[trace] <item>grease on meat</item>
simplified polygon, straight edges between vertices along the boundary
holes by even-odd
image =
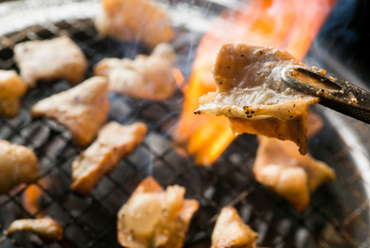
[[[154,1],[146,0],[102,0],[103,10],[97,18],[95,22],[96,27],[99,33],[104,36],[109,36],[126,42],[137,41],[150,47],[153,47],[160,43],[169,41],[174,37],[175,33],[172,27],[172,22],[166,11],[157,5]]]
[[[141,144],[145,137],[147,130],[147,126],[142,123],[137,123],[127,126],[121,125],[116,122],[110,122],[103,127],[99,132],[96,141],[78,156],[72,163],[72,178],[74,181],[71,186],[72,190],[84,195],[88,195],[105,174],[112,172],[116,168],[117,164],[122,157],[126,156],[134,150],[137,146]]]
[[[50,217],[45,217],[37,219],[25,219],[15,220],[10,226],[7,231],[7,235],[11,235],[17,232],[28,231],[32,232],[36,234],[45,241],[50,242],[61,240],[63,239],[63,229],[56,220]]]
[[[138,248],[156,247],[171,248],[178,248],[182,247],[190,221],[193,215],[198,209],[199,203],[195,200],[184,199],[185,188],[177,185],[167,187],[165,192],[155,179],[148,177],[142,181],[131,196],[127,203],[122,206],[118,213],[118,241],[123,247]]]
[[[108,58],[104,59],[97,64],[94,70],[95,74],[101,76],[107,76],[109,80],[109,90],[128,95],[133,97],[154,100],[164,100],[171,97],[176,89],[176,84],[175,79],[172,73],[174,60],[175,60],[175,53],[172,47],[168,44],[158,44],[150,56],[142,55],[137,55],[135,60],[126,59]]]
[[[20,78],[15,71],[0,70],[0,116],[5,116],[10,118],[14,117],[18,114],[20,105],[20,98],[26,93],[27,87]]]
[[[107,80],[103,77],[93,77],[89,79],[71,89],[42,100],[37,103],[32,107],[31,112],[33,117],[37,117],[44,116],[55,120],[66,127],[71,131],[74,142],[80,146],[85,146],[89,144],[95,136],[101,126],[107,119],[110,104],[109,106]]]
[[[87,61],[84,55],[78,46],[69,38],[65,36],[43,41],[30,41],[17,44],[14,48],[14,54],[17,65],[20,69],[20,75],[29,88],[35,88],[38,80],[42,80],[48,82],[57,79],[65,79],[73,84],[80,82],[84,77],[87,66]]]
[[[216,222],[212,235],[212,248],[222,248],[226,247],[233,248],[241,247],[250,248],[256,248],[256,241],[258,238],[258,234],[255,232],[247,225],[243,222],[235,208],[228,206],[222,209],[220,214]]]
[[[202,114],[206,112],[229,117],[230,123],[234,133],[242,133],[246,132],[254,134],[259,134],[284,140],[290,140],[294,142],[299,146],[299,150],[301,154],[307,153],[306,138],[306,132],[307,106],[318,102],[319,98],[310,96],[293,88],[281,79],[281,73],[282,69],[295,65],[304,65],[286,51],[282,51],[269,47],[239,43],[230,43],[222,45],[219,51],[214,68],[214,77],[218,88],[217,92],[211,92],[199,98],[200,107],[194,112],[198,114]]]
[[[24,183],[30,183],[36,180],[38,173],[38,161],[36,156],[34,152],[28,148],[23,146],[12,144],[4,140],[0,140],[0,194],[8,193],[12,189],[18,185]]]

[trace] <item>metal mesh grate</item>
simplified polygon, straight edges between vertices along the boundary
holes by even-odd
[[[0,118],[0,138],[35,149],[40,163],[39,179],[35,184],[45,192],[40,203],[42,207],[39,211],[53,217],[64,227],[65,235],[62,241],[46,245],[30,233],[19,233],[10,238],[4,235],[4,231],[13,220],[20,218],[34,218],[37,213],[32,215],[23,207],[22,200],[26,187],[15,190],[8,195],[0,195],[0,247],[118,247],[116,235],[116,213],[144,177],[152,174],[162,186],[177,184],[187,187],[186,197],[197,199],[200,203],[200,208],[194,217],[188,231],[185,247],[210,247],[210,238],[217,215],[222,207],[231,204],[237,208],[243,220],[259,233],[258,246],[267,247],[368,247],[370,234],[369,221],[369,204],[365,189],[366,185],[359,172],[352,153],[356,147],[349,147],[333,126],[327,123],[324,129],[315,139],[310,141],[310,150],[313,156],[333,166],[338,176],[337,180],[321,187],[312,195],[310,207],[302,214],[298,214],[289,204],[255,181],[252,170],[256,150],[258,145],[254,136],[246,134],[240,136],[232,143],[211,168],[195,167],[193,157],[182,157],[176,153],[170,135],[181,112],[183,96],[179,90],[169,101],[157,102],[137,100],[114,94],[110,94],[111,108],[109,119],[125,124],[129,124],[137,120],[147,123],[149,131],[144,143],[131,155],[121,160],[116,170],[104,178],[88,197],[80,197],[70,190],[71,179],[71,161],[81,150],[71,142],[71,134],[56,122],[45,119],[32,120],[29,111],[32,105],[41,99],[70,88],[66,81],[57,81],[51,84],[40,83],[38,88],[28,93],[24,98],[21,113],[13,119]],[[135,44],[124,44],[108,39],[98,38],[91,20],[76,20],[41,26],[34,26],[0,39],[0,69],[16,69],[13,58],[13,44],[29,40],[47,39],[63,33],[68,34],[82,49],[89,61],[88,77],[92,76],[92,66],[105,57],[133,57],[138,53],[148,53],[146,49]],[[188,77],[188,62],[192,61],[199,38],[192,35],[192,43],[187,42],[187,32],[183,29],[174,45],[178,55],[178,67]],[[367,126],[356,123],[356,129],[363,133],[363,142],[369,142],[366,138],[370,132]],[[42,180],[49,182],[47,187],[43,186]],[[317,112],[322,112],[323,108],[315,108]]]

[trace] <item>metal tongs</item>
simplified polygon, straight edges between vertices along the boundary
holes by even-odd
[[[306,67],[297,65],[297,66],[290,67],[283,70],[281,75],[283,80],[295,88],[307,94],[314,96],[320,97],[320,104],[346,115],[350,116],[356,119],[364,122],[370,124],[370,92],[357,86],[352,84],[347,81],[328,74],[323,70],[320,70],[315,67]]]

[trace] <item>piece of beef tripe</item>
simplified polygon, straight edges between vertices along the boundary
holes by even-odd
[[[198,210],[199,204],[196,200],[184,199],[185,188],[177,185],[167,187],[165,192],[156,180],[151,177],[148,177],[140,183],[127,202],[121,208],[118,213],[118,241],[122,246],[130,248],[147,248],[151,247],[174,248],[179,248],[183,247],[186,234],[193,214]]]
[[[38,173],[38,160],[35,153],[30,149],[24,146],[12,144],[4,140],[0,140],[0,194],[5,194],[18,185],[24,183],[30,183],[36,180]]]
[[[147,0],[102,0],[103,10],[97,17],[95,21],[95,25],[100,35],[107,36],[126,42],[138,42],[152,48],[158,44],[163,42],[167,42],[173,39],[175,34],[174,30],[172,27],[172,21],[165,9],[161,8],[155,1]]]
[[[262,184],[271,189],[295,207],[300,212],[306,209],[309,203],[311,193],[324,183],[335,179],[335,173],[333,169],[329,167],[326,163],[316,160],[309,155],[311,154],[301,155],[296,149],[294,143],[287,141],[283,141],[276,139],[259,136],[259,146],[257,152],[253,170],[257,181]]]
[[[109,85],[108,84],[109,90],[125,95],[128,95],[132,97],[159,101],[168,99],[173,95],[176,89],[176,84],[173,72],[173,64],[175,60],[175,53],[172,47],[168,44],[163,43],[156,46],[151,55],[137,55],[134,61],[127,58],[122,59],[114,58],[108,58],[104,59],[97,64],[94,69],[95,75],[104,76],[108,77]]]
[[[231,43],[222,45],[217,56],[213,71],[218,90],[199,97],[199,107],[195,112],[196,114],[211,113],[218,115],[223,115],[228,116],[233,132],[237,134],[244,133],[258,134],[283,140],[291,140],[299,146],[299,150],[301,154],[307,154],[306,122],[308,105],[317,103],[319,98],[308,95],[295,89],[281,79],[281,73],[284,68],[291,67],[295,65],[306,66],[286,51],[282,51],[269,47],[239,43]]]
[[[113,171],[116,167],[119,160],[132,152],[137,146],[141,144],[144,139],[147,132],[147,127],[145,124],[138,122],[131,125],[125,126],[115,122],[110,122],[103,127],[99,132],[96,141],[78,156],[75,159],[72,164],[72,178],[74,182],[71,186],[72,190],[84,195],[88,195],[91,191],[98,183],[104,175]]]
[[[308,154],[304,155],[299,154],[294,145],[291,141],[282,141],[275,139],[262,136],[258,136],[258,140],[260,144],[257,153],[253,170],[257,181],[271,189],[294,206],[300,213],[308,206],[311,193],[322,184],[335,179],[335,174],[334,170],[324,163],[316,160]],[[312,138],[323,129],[324,123],[320,117],[312,111],[308,109],[308,117],[307,122],[308,126],[307,133],[308,140]]]
[[[66,91],[54,95],[38,102],[32,107],[31,112],[33,117],[39,117],[44,116],[55,120],[70,130],[72,134],[72,138],[75,143],[80,146],[87,146],[95,137],[100,127],[107,119],[110,106],[109,103],[107,81],[105,77],[93,77]]]
[[[15,71],[0,70],[0,116],[3,116],[13,118],[18,114],[20,106],[20,98],[26,93],[27,87],[20,78]]]
[[[38,80],[49,82],[58,79],[65,79],[73,84],[79,83],[84,77],[87,67],[87,61],[82,51],[71,39],[66,36],[62,36],[51,40],[35,41],[28,41],[15,45],[14,50],[15,61],[20,70],[20,75],[29,88],[35,88]]]
[[[23,219],[15,220],[9,227],[7,231],[7,235],[12,235],[17,232],[28,231],[32,232],[38,235],[42,239],[47,242],[59,241],[63,239],[63,229],[57,221],[50,217],[44,217],[37,219]]]
[[[217,219],[212,235],[212,244],[211,248],[226,248],[224,247],[232,248],[237,248],[241,247],[250,248],[256,248],[256,241],[258,238],[258,234],[251,229],[248,225],[244,224],[238,213],[236,209],[230,206],[222,208],[221,212]]]

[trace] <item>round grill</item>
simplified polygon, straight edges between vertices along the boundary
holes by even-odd
[[[255,181],[252,169],[258,145],[255,136],[246,134],[239,135],[210,168],[195,166],[193,157],[183,157],[177,153],[171,137],[171,132],[175,127],[181,113],[184,96],[179,89],[170,100],[162,102],[139,100],[116,94],[110,94],[111,109],[108,118],[126,125],[140,120],[148,125],[149,131],[144,143],[129,156],[121,160],[116,170],[104,178],[88,197],[79,196],[70,190],[71,178],[71,161],[82,150],[72,143],[70,132],[52,120],[44,119],[31,120],[30,109],[37,101],[70,88],[66,81],[59,80],[49,84],[39,83],[37,89],[30,91],[23,99],[20,114],[13,119],[0,118],[0,138],[32,148],[37,154],[40,165],[39,177],[36,184],[44,193],[40,203],[41,211],[32,215],[23,207],[22,198],[27,187],[20,188],[7,195],[0,195],[0,247],[118,247],[116,232],[117,212],[143,178],[151,174],[162,186],[177,184],[186,187],[186,198],[194,198],[200,202],[200,208],[193,218],[186,238],[185,247],[210,247],[210,237],[218,214],[225,205],[234,205],[247,225],[259,233],[258,247],[368,247],[370,234],[369,221],[368,186],[367,182],[369,154],[367,148],[369,143],[370,131],[365,124],[345,118],[322,107],[314,107],[315,111],[326,120],[325,128],[309,144],[310,151],[315,158],[324,161],[335,169],[338,179],[321,187],[311,195],[311,204],[303,214],[299,214],[287,203],[278,196]],[[63,34],[69,35],[80,47],[90,63],[86,78],[93,76],[92,66],[105,57],[131,58],[140,53],[149,53],[147,49],[135,43],[122,43],[98,36],[91,19],[63,18],[63,21],[49,21],[10,32],[0,38],[0,69],[17,69],[13,59],[13,45],[23,41],[48,39]],[[10,238],[4,232],[13,220],[21,218],[33,218],[41,212],[56,219],[64,227],[65,235],[62,241],[51,244],[45,244],[30,233],[19,233]],[[178,56],[177,66],[188,79],[190,75],[193,61],[202,32],[179,25],[177,38],[173,43]],[[197,8],[205,18],[220,12],[221,6],[201,0],[196,6],[178,5],[182,8]],[[43,181],[49,182],[48,188],[44,186]]]

